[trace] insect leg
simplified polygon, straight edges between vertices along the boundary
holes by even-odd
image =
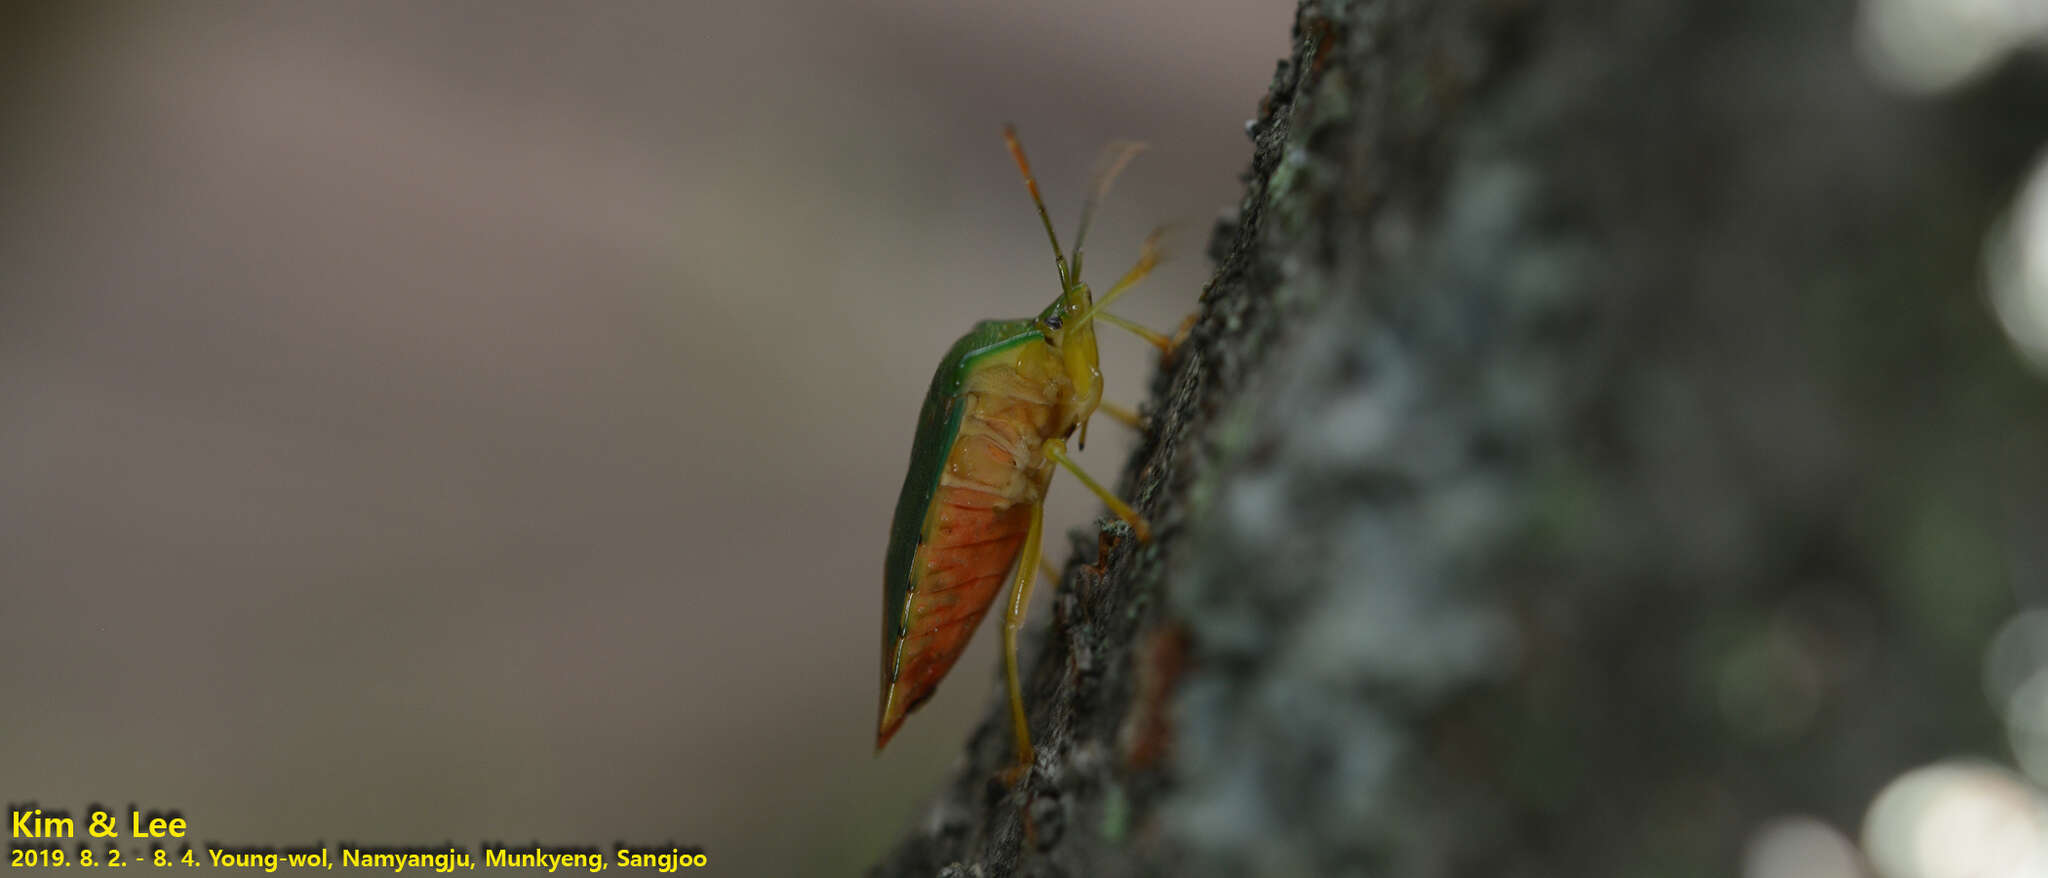
[[[1106,306],[1124,293],[1153,270],[1162,258],[1162,242],[1166,229],[1162,227],[1153,231],[1144,242],[1138,262],[1106,292],[1075,322],[1085,322],[1098,316]]]
[[[1042,501],[1032,504],[1030,525],[1017,562],[1003,630],[1003,643],[1008,690],[1017,752],[1016,769],[1019,779],[1032,763],[1033,752],[1023,700],[1018,666],[1016,637],[1023,623],[1032,589],[1042,558],[1040,549],[1043,511]]]
[[[1058,438],[1047,439],[1043,449],[1046,456],[1065,468],[1103,501],[1112,512],[1132,527],[1140,542],[1149,542],[1150,530],[1145,520],[1129,506],[1081,469],[1065,452],[1065,442]]]
[[[1122,328],[1142,338],[1159,349],[1163,355],[1169,355],[1173,352],[1176,342],[1164,334],[1109,312],[1099,310],[1095,316],[1100,320]]]
[[[1098,411],[1135,431],[1142,432],[1146,429],[1145,419],[1135,411],[1116,404],[1104,401],[1098,404]]]

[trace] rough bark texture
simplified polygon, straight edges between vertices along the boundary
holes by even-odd
[[[998,697],[927,816],[874,875],[1731,874],[1745,836],[1767,817],[1812,813],[1853,833],[1871,794],[1902,770],[1960,753],[2003,756],[1999,732],[1977,679],[1981,648],[2016,605],[2037,603],[2048,527],[2048,396],[1999,336],[1979,291],[1981,243],[2048,129],[2042,71],[2019,63],[1960,97],[1938,103],[1887,97],[1865,75],[1850,51],[1850,2],[1305,0],[1282,65],[1250,128],[1257,146],[1237,220],[1214,241],[1218,269],[1190,340],[1159,374],[1152,434],[1135,452],[1121,486],[1156,523],[1153,543],[1136,545],[1119,524],[1094,565],[1074,562],[1027,657],[1038,764],[1016,788],[996,780],[1010,754]],[[1097,535],[1076,535],[1077,559],[1097,558]]]

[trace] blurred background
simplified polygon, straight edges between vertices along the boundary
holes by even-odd
[[[1151,142],[1103,209],[1089,250],[1095,279],[1120,274],[1154,224],[1179,223],[1174,257],[1122,309],[1166,329],[1197,306],[1209,223],[1237,199],[1249,145],[1242,131],[1286,46],[1292,3],[1166,0],[963,5],[923,0],[782,3],[58,4],[8,7],[0,58],[0,523],[0,796],[78,812],[90,803],[182,809],[198,838],[232,845],[667,842],[701,846],[717,874],[817,874],[863,869],[911,819],[995,689],[995,638],[987,634],[879,759],[872,754],[882,553],[919,403],[940,355],[975,319],[1033,314],[1058,292],[1043,236],[998,132],[1018,124],[1062,235],[1069,235],[1096,150],[1117,137]],[[1109,398],[1137,403],[1153,366],[1148,347],[1119,333],[1103,337]],[[1083,463],[1114,477],[1129,437],[1107,420],[1093,430]],[[1098,506],[1069,481],[1056,487],[1050,527],[1083,525]]]

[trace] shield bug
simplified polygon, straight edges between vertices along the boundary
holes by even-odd
[[[1170,353],[1173,341],[1101,310],[1150,272],[1159,260],[1159,231],[1147,238],[1137,263],[1098,299],[1081,277],[1084,238],[1094,209],[1124,165],[1143,147],[1133,143],[1111,144],[1097,168],[1074,241],[1071,262],[1065,257],[1014,129],[1005,126],[1004,139],[1029,191],[1054,253],[1061,292],[1037,317],[981,321],[952,345],[936,370],[919,416],[910,463],[893,518],[885,567],[880,705],[876,744],[878,753],[909,714],[929,698],[960,655],[1006,579],[1012,584],[1003,633],[1005,666],[1019,767],[1029,766],[1032,752],[1019,681],[1015,642],[1041,562],[1042,504],[1055,469],[1066,468],[1129,526],[1140,541],[1149,540],[1149,529],[1139,514],[1078,467],[1066,453],[1069,437],[1085,442],[1088,419],[1099,409],[1129,423],[1137,420],[1128,411],[1104,406],[1095,330],[1098,320],[1129,329]]]

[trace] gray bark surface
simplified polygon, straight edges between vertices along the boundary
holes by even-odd
[[[2048,394],[2006,345],[1979,290],[1984,237],[2048,132],[2042,65],[2020,60],[1955,99],[1915,102],[1872,85],[1850,50],[1850,2],[1304,0],[1292,47],[1249,129],[1257,147],[1236,221],[1218,227],[1199,324],[1154,381],[1153,430],[1132,455],[1120,489],[1154,522],[1155,541],[1139,546],[1119,524],[1079,535],[1053,613],[1024,651],[1037,765],[1015,789],[998,781],[1011,747],[999,681],[955,776],[873,875],[1733,874],[1746,834],[1778,814],[1814,814],[1853,834],[1870,797],[1897,773],[1949,755],[2006,753],[1977,675],[1984,641],[2015,607],[2048,599],[2016,571],[2048,569],[2048,443]]]

